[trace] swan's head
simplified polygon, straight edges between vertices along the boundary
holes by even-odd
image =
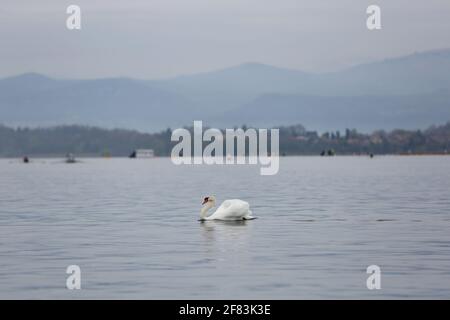
[[[215,206],[215,200],[216,200],[214,196],[208,196],[203,199],[202,205],[209,204],[211,206]]]
[[[215,197],[213,196],[208,196],[203,198],[202,204],[203,206],[200,212],[200,219],[202,220],[206,220],[207,216],[207,213],[209,209],[215,206]]]

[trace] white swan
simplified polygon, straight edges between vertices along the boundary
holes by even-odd
[[[239,220],[251,220],[256,218],[252,216],[252,213],[247,202],[237,199],[225,200],[215,212],[209,216],[207,216],[208,210],[215,206],[215,196],[204,197],[202,205],[203,205],[200,214],[200,220]]]

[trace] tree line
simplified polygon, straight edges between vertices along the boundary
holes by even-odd
[[[173,146],[177,143],[171,141],[172,130],[168,129],[157,133],[144,133],[133,130],[117,129],[106,129],[95,127],[75,125],[69,125],[44,128],[13,128],[0,125],[0,157],[45,156],[60,156],[70,153],[80,156],[127,156],[137,149],[153,149],[156,156],[169,156]],[[450,147],[450,121],[446,125],[432,126],[425,130],[406,130],[398,129],[390,131],[378,130],[371,133],[361,133],[354,129],[347,129],[343,132],[338,131],[321,133],[306,130],[302,125],[285,126],[280,128],[280,155],[317,155],[332,150],[336,154],[424,154],[435,153],[444,154],[448,152]],[[247,126],[241,126],[245,130]]]

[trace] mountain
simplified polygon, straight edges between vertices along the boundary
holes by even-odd
[[[162,80],[139,80],[124,78],[85,80],[62,80],[31,73],[0,80],[0,123],[11,125],[32,125],[79,124],[126,128],[152,131],[192,124],[192,120],[202,120],[211,125],[225,127],[243,124],[268,126],[299,123],[318,128],[337,129],[343,126],[366,131],[376,128],[424,128],[437,121],[449,120],[450,60],[450,49],[443,49],[409,55],[361,65],[336,72],[314,74],[255,63],[248,63],[215,71],[183,76]]]
[[[365,132],[376,130],[381,128],[391,130],[397,128],[411,129],[424,128],[431,124],[439,123],[450,118],[450,90],[431,93],[411,95],[392,95],[380,96],[372,95],[350,96],[319,96],[271,94],[260,96],[250,103],[235,110],[226,112],[219,117],[215,121],[219,122],[223,121],[261,127],[270,127],[274,125],[291,125],[300,122],[308,128],[315,128],[323,132],[331,129],[336,130],[342,130],[348,128],[357,128]]]
[[[135,80],[123,78],[90,80],[56,80],[33,74],[27,74],[19,76],[0,80],[0,118],[2,122],[15,125],[44,125],[67,124],[79,124],[98,125],[106,127],[122,127],[146,130],[150,128],[164,128],[175,124],[181,125],[194,120],[190,118],[196,114],[195,107],[184,97],[145,85]]]
[[[289,92],[298,90],[304,84],[311,79],[312,75],[299,71],[275,67],[258,63],[246,63],[240,65],[215,71],[191,75],[180,76],[172,79],[156,82],[163,86],[169,87],[173,89],[188,92],[191,90],[199,93],[212,91],[221,92],[224,90],[238,93],[253,94],[258,94],[266,92]]]
[[[255,63],[248,63],[233,67],[211,72],[184,76],[162,81],[150,81],[153,85],[191,97],[204,95],[221,97],[225,95],[251,97],[273,93],[329,96],[380,95],[394,95],[427,93],[450,88],[450,49],[442,49],[393,58],[360,65],[336,72],[313,74]],[[240,101],[241,104],[249,101]]]
[[[307,85],[314,76],[310,74],[299,71],[275,67],[257,63],[246,63],[241,65],[215,71],[191,75],[180,76],[172,79],[160,81],[148,81],[147,83],[153,86],[188,97],[194,103],[203,110],[203,114],[209,115],[214,114],[216,110],[232,109],[240,105],[251,102],[257,96],[268,93],[288,93],[297,92]]]
[[[398,95],[428,93],[450,88],[450,78],[449,74],[450,66],[450,49],[444,49],[418,53],[357,66],[338,72],[324,74],[320,76],[320,83],[325,91],[319,91],[315,93],[331,95]]]
[[[337,129],[348,127],[368,131],[378,128],[391,129],[398,127],[413,129],[426,127],[434,123],[450,118],[450,101],[449,97],[450,83],[450,49],[442,49],[393,58],[360,65],[337,72],[315,74],[252,63],[208,73],[180,77],[157,83],[164,88],[188,97],[206,110],[203,114],[212,126],[230,126],[244,124],[260,126],[269,126],[299,123],[322,130]]]

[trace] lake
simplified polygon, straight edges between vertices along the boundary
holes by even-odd
[[[82,163],[66,164],[57,159],[34,159],[27,165],[18,160],[0,159],[0,298],[20,298],[95,299],[106,298],[145,299],[317,299],[450,298],[450,156],[390,156],[360,157],[341,156],[335,157],[285,157],[281,159],[279,174],[272,176],[260,176],[258,166],[174,166],[168,158],[140,159],[82,159]],[[208,195],[215,195],[219,204],[227,198],[239,198],[249,202],[256,220],[241,222],[198,221],[202,198]],[[81,269],[81,290],[67,290],[66,285],[66,267],[77,264]],[[381,269],[381,290],[368,290],[366,267],[377,264]]]

